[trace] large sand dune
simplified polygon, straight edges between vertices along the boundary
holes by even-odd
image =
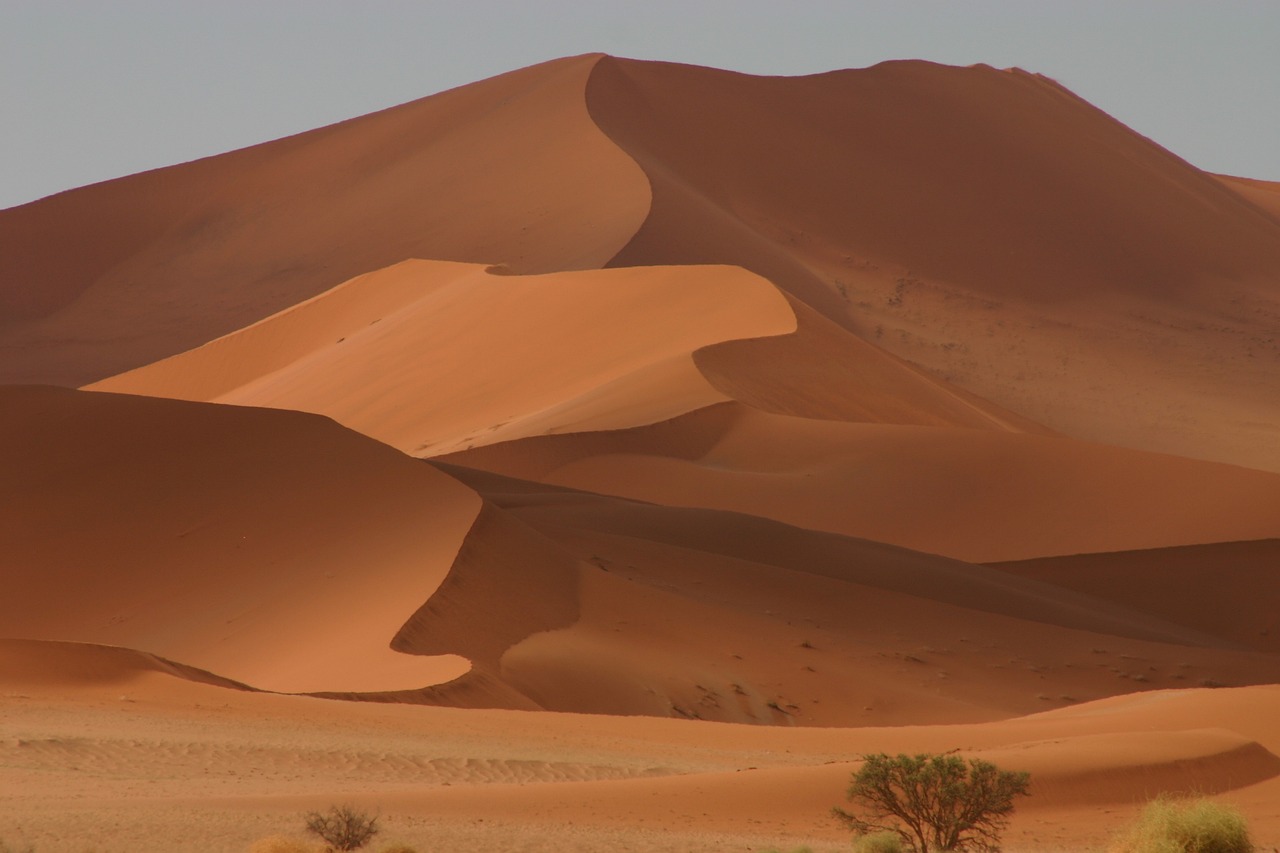
[[[0,256],[0,380],[81,384],[188,349],[291,306],[355,276],[414,256],[503,265],[519,273],[600,267],[624,245],[648,211],[649,189],[643,172],[599,131],[586,112],[583,90],[596,58],[580,57],[540,65],[351,121],[220,156],[111,181],[0,212],[0,229],[6,249]]]
[[[772,78],[592,55],[552,61],[292,138],[61,194],[0,213],[0,383],[0,462],[0,789],[0,838],[48,850],[243,851],[254,837],[297,829],[299,812],[342,800],[382,811],[389,830],[422,849],[706,851],[848,847],[829,814],[862,753],[955,749],[1034,774],[1008,839],[1014,851],[1095,847],[1149,795],[1198,791],[1242,806],[1266,847],[1280,839],[1280,625],[1275,618],[1280,529],[1280,207],[1275,184],[1200,172],[1042,76],[905,61],[800,78]]]
[[[89,642],[130,647],[196,666],[256,687],[290,692],[406,689],[450,680],[469,668],[463,659],[418,657],[391,652],[389,643],[404,621],[440,584],[481,504],[473,492],[394,451],[315,416],[36,387],[8,387],[0,395],[0,444],[6,476],[0,480],[0,549],[5,561],[5,594],[0,601],[4,637]]]

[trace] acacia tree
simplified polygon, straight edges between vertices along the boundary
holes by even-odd
[[[1014,797],[1028,794],[1029,773],[1004,771],[989,762],[950,755],[902,754],[892,757],[882,753],[866,756],[862,768],[855,773],[846,796],[860,807],[857,815],[837,807],[832,811],[858,835],[892,830],[916,853],[938,853],[942,851],[999,851],[999,837],[1012,813]]]

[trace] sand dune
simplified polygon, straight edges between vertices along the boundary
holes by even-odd
[[[1013,851],[1094,848],[1146,798],[1162,791],[1205,793],[1243,806],[1265,846],[1280,835],[1280,663],[1274,570],[1280,539],[1280,207],[1275,184],[1200,172],[1039,75],[908,61],[800,78],[769,78],[594,55],[556,60],[288,139],[61,194],[0,213],[0,380],[89,386],[0,385],[0,790],[0,841],[71,851],[103,839],[133,853],[243,851],[254,837],[297,830],[299,812],[344,801],[379,811],[395,834],[420,848],[468,851],[846,849],[849,837],[828,815],[865,752],[958,751],[1033,772],[1034,796],[1020,806],[1006,844]]]
[[[4,637],[85,642],[131,647],[261,688],[286,691],[405,689],[446,681],[468,670],[462,658],[421,658],[390,651],[390,641],[415,608],[437,589],[481,504],[474,492],[394,451],[315,416],[37,387],[11,387],[0,390],[0,448],[5,453],[0,541],[5,558],[6,593],[0,601]]]
[[[607,58],[598,63],[587,84],[587,106],[600,127],[643,167],[653,188],[653,208],[638,233],[610,264],[735,263],[764,275],[820,312],[889,351],[1005,408],[1079,438],[1280,470],[1273,426],[1280,418],[1280,354],[1273,333],[1280,311],[1274,280],[1280,265],[1280,223],[1258,207],[1269,191],[1203,174],[1042,76],[981,66],[959,69],[917,61],[798,78],[762,78],[711,69]]]
[[[587,56],[545,63],[354,120],[239,151],[76,190],[0,212],[0,230],[6,250],[0,258],[0,382],[83,384],[180,352],[280,311],[362,273],[415,257],[505,265],[518,273],[600,267],[625,244],[648,211],[649,191],[644,173],[599,131],[586,112],[583,88],[597,57]]]
[[[770,415],[735,404],[725,404],[659,424],[622,431],[536,438],[450,455],[446,460],[499,473],[659,503],[734,510],[810,528],[866,538],[976,562],[1269,537],[1280,529],[1280,476],[1268,473],[1051,437],[988,431],[830,422]]]
[[[1275,539],[1101,554],[1089,554],[1001,564],[997,567],[1020,577],[1032,578],[1130,607],[1187,627],[1210,632],[1240,645],[1271,653],[1280,652],[1280,617],[1274,604],[1280,599],[1280,575],[1274,570],[1280,559],[1280,542]]]
[[[615,428],[654,422],[728,399],[704,379],[691,358],[698,349],[729,340],[790,333],[796,320],[773,285],[736,267],[650,268],[527,276],[491,275],[478,265],[411,261],[361,277],[241,331],[191,351],[89,386],[94,389],[314,411],[414,455],[433,455],[544,433]]]

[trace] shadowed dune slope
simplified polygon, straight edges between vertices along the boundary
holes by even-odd
[[[396,637],[395,648],[422,654],[458,654],[474,662],[469,674],[449,684],[381,698],[433,704],[678,717],[784,725],[867,725],[990,720],[1187,679],[1235,684],[1266,683],[1280,673],[1280,661],[1205,632],[1184,628],[1125,607],[975,565],[732,513],[656,506],[570,490],[440,463],[442,469],[482,494],[488,502],[465,542],[448,578]]]
[[[274,313],[362,273],[416,256],[505,265],[520,272],[600,267],[628,241],[648,211],[649,183],[635,164],[601,133],[586,113],[583,90],[597,56],[583,56],[545,63],[332,126],[235,152],[79,189],[0,212],[0,377],[0,382],[49,382],[80,385],[182,351]]]
[[[468,669],[463,659],[414,657],[391,652],[390,641],[416,607],[437,590],[481,504],[472,491],[389,448],[313,415],[36,387],[0,388],[0,447],[5,475],[0,481],[0,550],[5,566],[5,595],[0,598],[0,629],[7,638],[71,641],[129,647],[195,666],[258,688],[286,691],[405,689],[448,680]]]
[[[328,415],[343,424],[413,454],[426,456],[544,433],[628,427],[662,420],[727,399],[700,374],[691,355],[701,348],[733,339],[789,334],[797,325],[787,302],[770,282],[737,267],[665,267],[571,272],[531,276],[494,275],[477,265],[431,261],[409,261],[354,279],[322,295],[207,345],[90,386],[94,389],[303,410]]]
[[[1230,189],[1272,216],[1280,224],[1280,182],[1258,180],[1240,177],[1216,174],[1216,178]]]
[[[1076,555],[994,565],[1019,577],[1033,579],[1123,605],[1195,630],[1206,631],[1245,647],[1273,653],[1280,653],[1280,570],[1280,539],[1232,542],[1137,551]]]
[[[947,383],[865,341],[825,317],[795,297],[787,295],[799,327],[793,334],[733,341],[697,350],[694,361],[704,376],[726,396],[767,412],[840,421],[946,426],[1046,433],[1048,429]]]
[[[988,431],[819,421],[769,414],[729,402],[652,426],[618,431],[527,439],[446,456],[445,461],[519,477],[663,504],[733,510],[809,528],[866,538],[975,562],[1271,537],[1280,529],[1280,475],[1052,437]]]
[[[1274,424],[1280,419],[1280,345],[1273,332],[1280,319],[1280,231],[1270,187],[1206,175],[1048,80],[1025,72],[901,62],[798,78],[766,78],[696,67],[605,58],[593,70],[586,93],[591,116],[645,169],[653,189],[653,207],[642,228],[610,264],[735,263],[762,274],[824,315],[895,355],[1008,410],[1078,438],[1280,471]]]
[[[925,275],[993,293],[1069,301],[1104,290],[1133,290],[1169,299],[1207,275],[1243,276],[1280,267],[1280,226],[1238,195],[1042,76],[981,66],[957,68],[910,60],[798,78],[758,77],[706,68],[605,57],[593,69],[586,92],[590,114],[644,168],[654,186],[654,207],[641,230],[613,264],[736,262],[753,269],[747,244],[782,264],[804,266],[806,247],[820,247],[899,264]],[[807,288],[796,276],[758,269],[822,310],[834,296]],[[693,217],[717,219],[723,231],[681,228]]]

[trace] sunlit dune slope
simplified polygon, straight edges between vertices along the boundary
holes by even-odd
[[[590,76],[586,94],[591,115],[647,172],[655,200],[643,226],[612,265],[732,262],[758,272],[864,338],[998,405],[1079,438],[1280,470],[1273,425],[1280,420],[1280,344],[1273,333],[1280,318],[1280,222],[1264,211],[1270,190],[1204,174],[1048,80],[1025,72],[901,62],[797,78],[764,78],[696,67],[605,58]]]
[[[477,265],[412,260],[353,279],[320,296],[202,347],[89,386],[94,389],[313,411],[415,455],[431,455],[543,433],[618,428],[660,421],[726,399],[696,368],[692,356],[698,349],[729,340],[793,333],[797,323],[785,299],[769,281],[732,267],[665,267],[573,272],[532,276],[494,275]]]
[[[597,129],[586,113],[583,92],[595,55],[549,62],[332,126],[235,152],[64,193],[0,213],[0,382],[37,381],[79,385],[185,350],[295,304],[359,274],[415,256],[506,265],[519,273],[601,266],[629,240],[648,210],[648,182],[639,168]]]
[[[1280,475],[1045,436],[988,431],[819,421],[769,414],[730,402],[645,428],[536,438],[449,455],[447,461],[519,477],[671,505],[727,509],[977,562],[1270,537],[1280,532]]]
[[[100,643],[134,648],[260,688],[287,691],[405,689],[449,680],[468,669],[463,659],[415,657],[390,651],[391,640],[412,612],[438,588],[481,504],[473,491],[397,452],[313,415],[34,387],[0,388],[0,447],[5,475],[0,481],[0,550],[5,564],[5,594],[0,599],[0,632],[4,637]]]

